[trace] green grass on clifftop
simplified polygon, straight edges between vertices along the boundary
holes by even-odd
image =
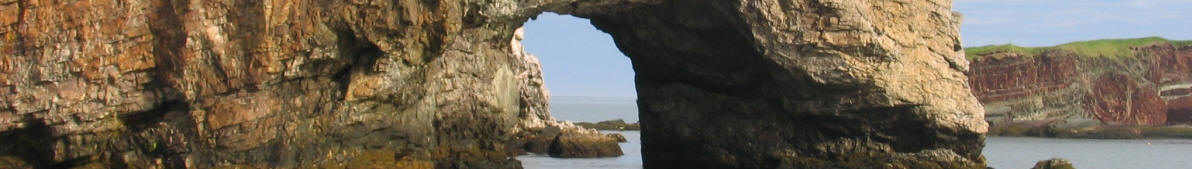
[[[1181,41],[1172,41],[1173,45],[1177,46],[1178,47],[1192,46],[1192,40],[1183,40]]]
[[[1004,44],[1000,45],[992,45],[977,47],[966,48],[966,57],[971,60],[976,58],[982,54],[986,54],[996,52],[1011,52],[1023,54],[1028,55],[1037,55],[1047,48],[1043,47],[1023,47],[1010,44]]]
[[[1133,47],[1149,45],[1155,43],[1171,43],[1176,46],[1192,46],[1192,40],[1178,41],[1169,40],[1159,37],[1147,37],[1143,38],[1121,39],[1106,39],[1086,41],[1080,41],[1068,43],[1050,47],[1022,47],[1009,44],[999,45],[994,45],[966,48],[966,57],[969,59],[975,59],[994,52],[1013,52],[1029,56],[1034,56],[1049,50],[1065,50],[1084,57],[1100,57],[1113,59],[1130,58],[1136,57],[1134,53],[1130,48]]]

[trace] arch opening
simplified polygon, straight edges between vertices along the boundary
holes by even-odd
[[[541,14],[525,23],[517,36],[522,36],[521,44],[525,51],[538,59],[542,69],[543,79],[549,92],[549,104],[550,116],[559,122],[580,124],[607,134],[617,134],[625,137],[625,141],[617,144],[624,154],[616,157],[596,158],[554,158],[547,154],[530,153],[518,157],[526,169],[567,168],[642,168],[640,132],[635,129],[625,130],[606,130],[609,128],[594,128],[590,125],[598,122],[619,120],[629,124],[638,123],[634,73],[629,58],[618,49],[610,35],[597,29],[586,19],[567,15],[547,12]]]

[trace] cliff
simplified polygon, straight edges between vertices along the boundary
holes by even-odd
[[[1015,122],[1039,122],[1060,124],[1077,119],[1092,119],[1109,125],[1156,125],[1188,123],[1192,97],[1188,98],[1192,79],[1192,47],[1185,41],[1172,41],[1160,38],[1151,37],[1132,39],[1113,39],[1077,42],[1050,47],[1021,47],[1010,45],[1002,45],[968,48],[968,54],[973,68],[969,73],[972,90],[985,107],[987,118],[994,126],[1006,127]]]
[[[536,59],[522,50],[517,31],[526,20],[547,11],[589,18],[595,26],[611,34],[622,51],[632,59],[637,76],[645,166],[653,168],[985,168],[980,153],[986,128],[978,101],[970,94],[964,71],[969,68],[959,45],[959,15],[950,11],[951,0],[873,2],[856,0],[810,1],[738,0],[470,0],[442,1],[410,0],[379,1],[85,0],[78,1],[0,0],[0,115],[0,166],[49,168],[95,167],[170,168],[254,167],[397,168],[521,168],[513,154],[551,140],[551,154],[584,156],[617,153],[598,148],[613,140],[571,125],[554,123],[546,109],[548,96]],[[584,152],[558,152],[571,147]]]

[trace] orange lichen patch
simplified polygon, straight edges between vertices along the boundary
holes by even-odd
[[[123,73],[140,70],[146,70],[151,69],[155,67],[155,62],[153,57],[151,57],[151,47],[147,45],[141,45],[139,44],[129,49],[129,51],[119,54],[116,59],[117,61],[117,66],[120,70],[121,73]]]
[[[101,79],[107,77],[105,76],[110,74],[102,69],[107,63],[102,57],[86,56],[72,58],[73,64],[77,65],[81,70],[82,75],[87,79]]]
[[[351,101],[363,98],[371,97],[377,93],[377,90],[381,85],[385,79],[381,77],[359,74],[354,76],[347,89],[347,94],[345,97],[345,101]]]
[[[0,4],[0,26],[4,27],[8,27],[10,25],[15,24],[18,20],[19,16],[18,15],[20,11],[18,4],[14,3],[9,4]]]
[[[273,113],[276,109],[278,103],[272,99],[256,97],[258,98],[242,99],[230,99],[214,104],[209,110],[211,111],[207,114],[206,121],[210,129],[218,129],[232,125],[238,124],[263,117]]]

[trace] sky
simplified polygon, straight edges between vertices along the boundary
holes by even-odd
[[[1192,0],[955,0],[953,10],[962,13],[964,18],[961,30],[963,46],[969,47],[1009,43],[1021,46],[1050,46],[1075,41],[1111,38],[1131,38],[1157,36],[1175,40],[1192,40]]]
[[[1157,36],[1175,40],[1192,40],[1192,0],[954,0],[953,10],[962,13],[964,17],[961,32],[963,46],[970,47],[1009,43],[1021,46],[1050,46],[1075,41],[1111,38],[1131,38]],[[609,35],[596,29],[585,19],[545,12],[536,19],[525,23],[525,39],[523,43],[527,51],[539,57],[542,64],[547,87],[553,96],[591,96],[631,98],[635,97],[634,74],[628,58],[618,50]]]
[[[634,85],[634,74],[628,57],[623,55],[615,45],[610,35],[598,30],[585,19],[551,13],[543,13],[535,20],[528,21],[524,26],[525,37],[522,42],[525,50],[538,57],[543,70],[545,83],[552,96],[590,96],[632,98],[636,97],[636,91]]]

